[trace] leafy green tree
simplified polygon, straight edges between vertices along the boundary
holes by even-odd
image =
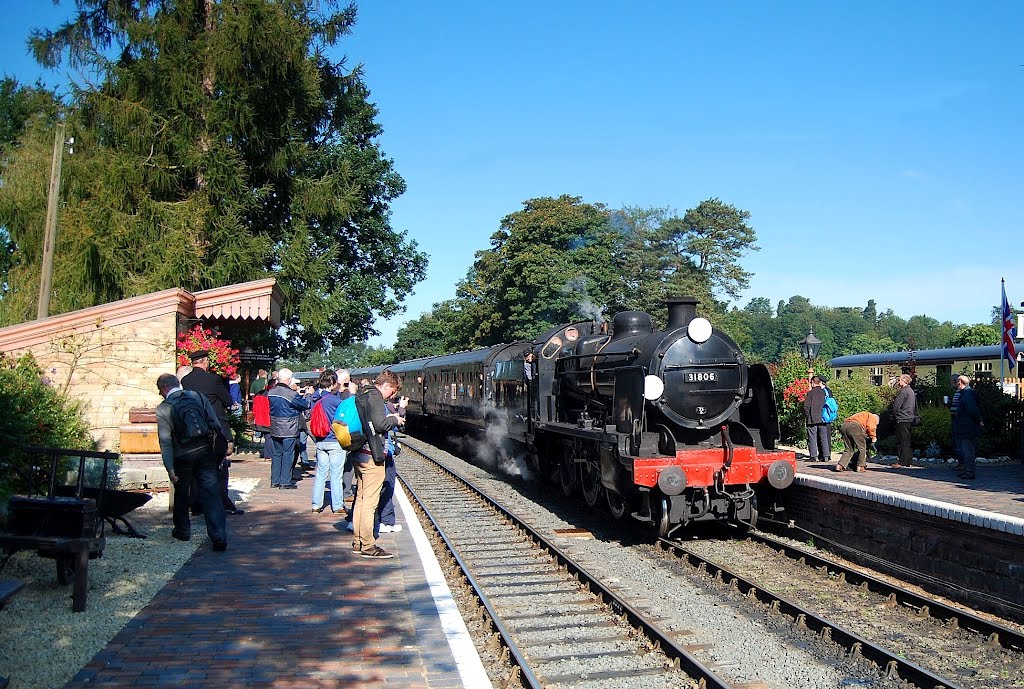
[[[539,332],[558,323],[600,316],[603,305],[600,295],[609,294],[612,281],[617,277],[612,269],[613,235],[604,206],[585,203],[578,197],[564,195],[557,198],[546,197],[525,201],[521,210],[505,216],[498,231],[490,237],[491,248],[477,252],[475,261],[466,278],[458,284],[457,297],[469,320],[477,324],[470,345],[487,345],[533,337]]]
[[[41,84],[30,86],[21,85],[14,77],[6,76],[0,79],[0,151],[3,151],[17,141],[31,120],[39,118],[53,122],[57,115],[59,104],[54,94]]]
[[[715,291],[736,299],[741,291],[747,288],[752,274],[741,267],[739,260],[745,252],[760,250],[756,245],[756,231],[748,224],[750,213],[723,202],[717,197],[700,202],[697,207],[687,211],[682,219],[671,219],[665,224],[672,233],[672,239],[680,253],[680,257],[692,261],[699,274],[706,276]],[[677,266],[677,273],[682,272],[682,266]]]
[[[456,300],[448,300],[433,305],[431,312],[423,314],[417,319],[408,322],[398,331],[394,348],[395,355],[399,361],[449,353],[468,348],[464,343],[468,340],[469,329],[463,322],[463,317]]]
[[[1000,334],[996,329],[988,325],[978,324],[980,325],[966,326],[957,329],[950,339],[950,346],[955,347],[963,347],[982,346],[999,344],[1000,340]]]
[[[355,5],[339,6],[329,0],[206,0],[202,1],[78,0],[78,15],[57,29],[34,32],[31,43],[38,61],[50,68],[63,62],[96,76],[73,90],[67,118],[68,132],[76,138],[76,154],[67,163],[51,303],[55,313],[171,287],[199,290],[274,274],[285,294],[282,337],[283,347],[318,351],[372,334],[372,319],[399,313],[404,296],[423,276],[426,256],[389,222],[389,205],[406,187],[376,143],[381,131],[361,73],[326,58],[326,50],[351,32],[356,18]],[[9,273],[10,291],[0,303],[0,325],[27,319],[34,311],[52,131],[41,123],[27,127],[15,152],[3,162],[0,219],[16,245],[17,264]]]
[[[852,337],[846,345],[843,354],[846,355],[902,351],[902,347],[897,343],[885,336],[873,332],[859,333]]]

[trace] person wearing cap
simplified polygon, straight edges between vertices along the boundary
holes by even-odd
[[[848,417],[843,423],[840,430],[845,449],[839,461],[834,467],[834,471],[844,471],[849,468],[856,452],[857,459],[853,464],[856,471],[866,471],[869,443],[872,447],[877,437],[877,430],[879,422],[879,415],[864,411]]]
[[[198,350],[190,354],[193,370],[181,379],[182,389],[199,392],[209,401],[214,410],[223,433],[223,437],[227,439],[226,443],[218,443],[213,450],[218,466],[218,475],[220,486],[220,496],[225,510],[228,514],[239,515],[245,513],[231,501],[228,489],[230,460],[226,459],[233,451],[232,435],[227,411],[233,404],[229,393],[227,381],[209,371],[209,350]]]

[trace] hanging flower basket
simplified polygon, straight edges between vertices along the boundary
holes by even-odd
[[[232,379],[235,375],[240,364],[239,350],[232,348],[229,340],[221,339],[215,336],[212,331],[197,324],[190,330],[178,336],[176,346],[177,352],[176,356],[178,366],[191,366],[190,354],[200,350],[207,350],[209,354],[209,370],[223,378]]]

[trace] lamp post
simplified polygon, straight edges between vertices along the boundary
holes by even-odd
[[[808,362],[808,380],[812,377],[814,372],[812,362],[816,357],[822,343],[819,339],[814,336],[813,329],[810,329],[809,334],[802,340],[799,343],[801,354]]]

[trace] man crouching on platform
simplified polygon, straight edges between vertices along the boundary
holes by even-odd
[[[172,537],[187,542],[191,537],[190,510],[192,481],[194,476],[208,533],[215,551],[223,551],[227,548],[225,508],[220,498],[217,461],[214,455],[214,436],[219,433],[223,435],[219,421],[209,401],[197,392],[183,390],[177,377],[171,374],[162,374],[157,381],[158,392],[164,399],[156,409],[159,442],[164,466],[174,487],[173,524]]]

